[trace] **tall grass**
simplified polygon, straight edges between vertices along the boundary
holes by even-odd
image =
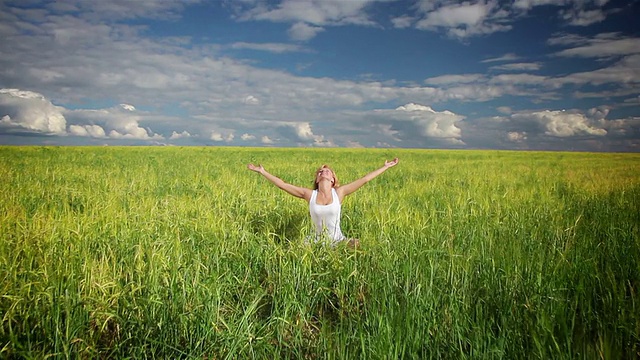
[[[637,358],[640,354],[640,310],[637,297],[640,283],[640,158],[639,154],[321,149],[0,147],[0,277],[1,295],[0,357],[11,358],[268,358],[555,358]],[[346,199],[343,208],[343,232],[362,241],[359,251],[304,242],[311,229],[307,206],[246,169],[247,162],[261,163],[271,172],[294,184],[310,186],[315,168],[324,163],[331,164],[344,184],[398,156],[402,162]]]

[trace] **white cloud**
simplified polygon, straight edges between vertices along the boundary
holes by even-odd
[[[606,58],[614,56],[623,56],[627,55],[640,54],[640,38],[634,37],[627,37],[617,33],[603,33],[592,38],[588,38],[576,35],[566,34],[558,35],[548,40],[549,45],[563,45],[572,47],[555,53],[555,55],[564,57],[601,58]]]
[[[501,74],[493,77],[489,79],[488,83],[493,84],[507,84],[505,85],[519,84],[532,86],[533,85],[544,85],[548,79],[548,77],[536,75],[526,74]]]
[[[66,120],[62,113],[62,108],[54,105],[41,94],[34,92],[15,89],[0,89],[0,115],[3,119],[3,124],[43,133],[58,134],[66,134]]]
[[[284,122],[280,127],[280,131],[283,135],[291,140],[304,144],[326,147],[335,145],[332,141],[325,139],[324,135],[319,135],[315,134],[312,130],[311,124],[307,122],[292,123],[288,123]]]
[[[505,106],[500,106],[496,108],[497,111],[503,114],[511,114],[512,112],[512,111],[511,107]]]
[[[250,8],[245,7],[240,10],[242,19],[247,20],[251,19],[256,20],[267,20],[277,22],[302,22],[316,25],[337,24],[335,25],[348,24],[371,25],[372,21],[368,17],[365,10],[366,6],[378,0],[360,0],[338,1],[316,0],[284,0],[277,5],[268,7],[265,3],[259,3],[255,4],[247,3]]]
[[[565,12],[561,17],[568,21],[570,25],[577,26],[586,26],[603,21],[606,17],[606,12],[600,9],[594,10],[583,10],[571,11]]]
[[[47,10],[60,3],[52,3],[32,16],[15,16],[5,27],[0,20],[0,34],[11,33],[0,42],[2,78],[6,84],[34,84],[25,87],[54,97],[43,101],[77,108],[78,104],[108,101],[137,104],[142,109],[151,109],[149,113],[125,106],[94,110],[68,110],[54,106],[69,126],[67,132],[75,136],[153,139],[187,137],[207,139],[215,128],[223,141],[234,141],[233,133],[256,138],[285,145],[296,143],[317,146],[355,142],[369,146],[380,143],[403,142],[402,146],[416,146],[415,138],[440,139],[463,140],[470,122],[455,122],[449,127],[441,120],[433,131],[429,126],[436,117],[425,111],[392,111],[399,104],[422,103],[435,107],[442,102],[459,114],[458,103],[493,100],[503,96],[527,96],[510,103],[517,108],[529,100],[536,102],[558,96],[560,87],[574,87],[573,97],[599,98],[600,103],[621,105],[603,95],[626,98],[627,109],[633,106],[640,77],[635,40],[613,33],[597,35],[592,38],[558,35],[550,43],[564,47],[556,55],[602,60],[614,56],[621,57],[612,67],[600,60],[601,68],[556,78],[525,74],[447,74],[426,79],[423,86],[395,81],[359,81],[295,76],[283,70],[275,70],[251,58],[235,59],[223,55],[231,45],[219,44],[202,45],[187,38],[168,38],[146,37],[146,29],[119,22],[117,16],[106,21],[86,3],[72,0],[66,4],[77,8],[64,18]],[[460,30],[466,36],[494,30],[493,25],[509,25],[513,19],[504,18],[504,4],[474,1],[462,2],[429,0],[413,6],[410,14],[396,18],[400,26],[412,25],[431,16],[436,31]],[[349,23],[371,26],[368,2],[348,5],[348,1],[298,1],[310,6],[310,14],[296,13],[294,2],[256,2],[242,10],[245,20],[257,20],[260,15],[271,14],[263,20],[287,22],[282,28],[299,23],[313,29],[324,29]],[[502,55],[481,63],[519,62],[491,67],[500,71],[535,71],[538,64],[511,53]],[[275,43],[248,43],[234,43],[231,47],[284,53],[305,49],[294,45]],[[48,125],[29,129],[24,119],[0,113],[1,125],[52,133]],[[370,123],[357,116],[379,105],[390,106],[387,124],[380,116]],[[174,7],[154,3],[148,5],[152,16],[179,16]],[[498,138],[504,140],[507,132],[528,133],[530,140],[537,134],[514,119]],[[306,123],[289,127],[288,138],[280,133],[282,119],[303,119]],[[593,85],[586,94],[577,87],[584,84],[610,84],[608,93]],[[540,124],[539,132],[562,133],[560,125],[550,130]],[[160,115],[165,108],[176,112],[175,119]],[[590,127],[609,131],[608,126],[589,121]],[[543,2],[529,1],[522,8],[540,6]],[[497,108],[498,101],[487,104],[487,108]],[[1,21],[15,14],[0,14]],[[411,120],[410,113],[422,114]],[[505,115],[514,112],[503,107]],[[144,16],[136,7],[134,13]],[[135,4],[143,9],[147,4]],[[470,112],[469,117],[481,116]]]
[[[65,110],[64,113],[69,120],[73,123],[69,130],[70,134],[80,136],[88,136],[98,138],[124,139],[137,140],[162,140],[164,137],[140,126],[141,115],[133,105],[125,104],[121,104],[110,108],[95,110],[78,109],[76,110]]]
[[[432,30],[445,29],[450,36],[458,38],[466,38],[472,36],[488,34],[501,31],[506,31],[511,29],[511,25],[506,25],[499,20],[507,16],[507,13],[500,11],[497,1],[490,0],[485,2],[469,3],[470,2],[458,3],[448,3],[426,13],[424,18],[416,23],[416,28],[423,30]]]
[[[120,104],[119,106],[123,109],[131,112],[136,111],[136,109],[133,105],[125,104]]]
[[[527,138],[527,133],[525,132],[508,132],[507,137],[507,138],[509,141],[519,143],[525,141]]]
[[[171,140],[179,139],[184,138],[190,138],[192,135],[188,132],[187,131],[183,131],[180,133],[173,131],[170,137]]]
[[[106,138],[107,136],[104,130],[101,126],[95,125],[69,125],[69,132],[71,135],[87,137],[98,138]]]
[[[555,7],[558,14],[558,19],[565,21],[567,25],[576,26],[587,26],[604,20],[610,13],[615,13],[617,9],[604,10],[603,7],[609,0],[517,0],[511,4],[503,1],[487,0],[480,1],[474,0],[464,2],[449,0],[417,0],[416,10],[421,19],[414,24],[417,29],[433,31],[444,31],[452,37],[463,39],[473,36],[484,35],[502,31],[509,31],[512,27],[512,23],[537,7]],[[406,26],[410,15],[397,16],[400,26]]]
[[[370,19],[367,9],[373,3],[387,1],[384,0],[282,0],[284,1],[269,3],[248,1],[235,3],[235,9],[239,19],[244,21],[255,20],[290,23],[292,24],[288,31],[289,38],[299,41],[307,41],[315,37],[328,26],[352,25],[369,26],[374,26],[375,22]]]
[[[403,140],[398,137],[399,131],[394,129],[393,130],[393,126],[389,124],[379,124],[375,125],[375,126],[378,130],[383,136],[391,138],[396,141],[401,141]]]
[[[251,95],[245,97],[244,102],[245,104],[250,105],[258,105],[260,104],[260,100],[257,98]]]
[[[244,133],[241,137],[242,140],[247,141],[251,140],[255,140],[256,138],[255,136],[247,133]]]
[[[421,30],[445,30],[450,36],[462,38],[510,30],[511,22],[539,6],[554,6],[558,8],[559,18],[567,21],[570,25],[583,26],[600,21],[615,10],[605,11],[601,9],[609,0],[518,0],[511,4],[494,0],[472,1],[461,2],[450,0],[416,0],[416,5],[409,8],[416,12],[412,14],[404,14],[392,17],[391,20],[395,28],[406,28],[412,25]],[[234,7],[240,20],[256,20],[294,23],[288,32],[291,37],[298,40],[307,40],[314,37],[322,27],[349,24],[368,26],[376,25],[369,12],[373,4],[387,0],[350,0],[346,1],[316,0],[284,0],[277,2],[247,1],[234,2]]]
[[[358,142],[356,141],[347,141],[345,144],[346,147],[351,148],[364,148],[364,146]]]
[[[636,89],[635,93],[637,93],[637,84],[640,84],[640,54],[635,55],[630,55],[623,58],[619,61],[609,66],[595,70],[569,74],[563,77],[555,78],[550,81],[558,86],[566,84],[591,84],[595,85],[610,84],[615,84],[620,88],[627,86]]]
[[[298,45],[279,43],[258,43],[236,42],[231,45],[231,49],[242,50],[246,49],[251,50],[255,50],[268,52],[280,54],[282,53],[297,52],[309,52],[309,51]]]
[[[322,27],[312,26],[302,22],[299,22],[292,25],[288,32],[289,37],[294,40],[301,41],[307,41],[315,37],[316,35],[324,30]]]
[[[211,140],[218,142],[232,142],[234,138],[234,134],[233,133],[229,133],[225,135],[221,133],[216,131],[212,131],[210,137]]]
[[[448,4],[428,13],[426,18],[418,22],[417,27],[422,29],[426,29],[438,27],[449,27],[454,28],[460,26],[470,27],[482,23],[489,15],[491,8],[495,5],[492,1],[485,4],[481,3],[467,3]]]
[[[564,0],[559,2],[560,1],[554,0],[516,0],[513,4],[514,8],[516,8],[524,10],[531,10],[533,7],[538,6],[547,5],[560,4],[564,3]]]
[[[224,141],[224,138],[222,134],[217,132],[213,131],[210,136],[210,139],[214,141],[220,142]]]
[[[465,118],[464,116],[457,115],[449,111],[437,112],[430,107],[412,103],[396,108],[395,112],[404,112],[408,114],[410,119],[420,125],[424,136],[440,138],[460,138],[461,134],[461,129],[455,126],[456,123]]]
[[[567,137],[585,135],[603,136],[607,134],[606,130],[600,127],[596,127],[592,120],[588,118],[583,114],[575,112],[544,110],[545,111],[523,112],[512,115],[512,119],[518,122],[532,122],[537,123],[545,129],[545,134],[554,137]]]
[[[515,61],[520,59],[521,58],[512,53],[509,53],[502,56],[495,58],[491,58],[480,61],[482,62],[480,63],[502,62],[509,61]]]
[[[377,142],[376,145],[376,147],[383,148],[394,148],[394,146],[386,142]]]
[[[157,140],[164,139],[161,135],[155,134],[139,126],[139,117],[134,106],[127,104],[121,104],[112,108],[99,110],[70,110],[54,105],[40,93],[15,89],[0,89],[0,111],[3,115],[2,124],[44,133],[60,135],[69,135],[98,138]],[[67,120],[71,122],[67,131]]]
[[[413,17],[409,16],[399,16],[401,17],[392,18],[391,21],[395,28],[399,28],[401,29],[411,27],[412,25],[415,20]]]
[[[533,63],[515,63],[499,65],[490,67],[491,70],[508,71],[538,71],[541,67],[540,63],[531,62]]]
[[[466,83],[473,83],[483,79],[485,77],[481,74],[455,74],[453,75],[445,75],[434,77],[429,78],[425,80],[425,83],[431,85],[444,85]]]
[[[170,1],[164,0],[126,1],[101,1],[97,2],[80,0],[70,0],[63,2],[54,2],[47,6],[58,13],[80,13],[84,16],[93,20],[101,18],[114,19],[130,19],[140,17],[162,19],[176,19],[176,11],[180,10],[185,6],[189,4],[198,2],[199,0]]]
[[[261,137],[261,143],[264,144],[274,144],[274,141],[269,138],[270,137],[266,136],[267,135]]]
[[[298,123],[294,124],[290,124],[295,130],[296,134],[300,140],[312,140],[316,137],[315,136],[312,131],[309,123]]]
[[[402,136],[396,136],[404,127],[402,123],[408,122],[416,126],[420,136],[428,138],[443,139],[447,140],[453,144],[461,144],[461,129],[455,125],[466,117],[447,111],[437,112],[428,106],[412,103],[402,106],[400,106],[393,110],[375,110],[374,112],[380,119],[384,119],[388,122],[392,121],[397,127],[397,132],[392,132],[391,127],[379,127],[381,130],[386,131],[395,139],[414,135],[412,130],[409,129],[402,131]]]
[[[564,0],[560,1],[554,0],[516,0],[513,4],[514,8],[523,12],[527,12],[538,6],[550,5],[562,8],[559,10],[560,18],[566,20],[569,25],[578,26],[586,26],[604,20],[608,14],[615,10],[603,10],[602,7],[607,4],[610,0]]]
[[[613,120],[601,121],[602,126],[608,131],[608,134],[619,137],[626,137],[637,141],[635,147],[639,148],[640,144],[637,143],[638,136],[635,134],[640,134],[640,117],[630,117],[626,118]]]

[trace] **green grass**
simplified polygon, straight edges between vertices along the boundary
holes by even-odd
[[[630,359],[640,357],[640,231],[640,154],[328,149],[0,147],[0,315],[0,358],[196,358],[200,359],[279,358],[333,359],[444,358]],[[398,155],[402,162],[346,199],[343,205],[343,232],[362,241],[360,251],[304,243],[312,227],[305,202],[289,196],[246,168],[247,162],[262,163],[268,171],[292,183],[310,188],[316,168],[324,162],[332,166],[343,184],[355,179]]]

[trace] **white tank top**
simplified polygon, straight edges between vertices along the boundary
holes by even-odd
[[[316,227],[316,238],[318,238],[325,234],[334,242],[345,240],[345,238],[341,231],[340,224],[341,210],[341,206],[338,195],[334,187],[332,189],[332,202],[327,205],[320,205],[316,203],[317,194],[317,190],[313,190],[309,203],[309,208],[311,217]]]

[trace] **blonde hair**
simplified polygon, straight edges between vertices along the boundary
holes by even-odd
[[[339,186],[339,182],[337,176],[336,176],[334,171],[328,165],[324,164],[317,170],[316,170],[314,178],[314,185],[313,189],[316,190],[318,189],[318,185],[317,178],[318,172],[325,168],[330,170],[332,172],[333,178],[333,186],[334,188]]]

